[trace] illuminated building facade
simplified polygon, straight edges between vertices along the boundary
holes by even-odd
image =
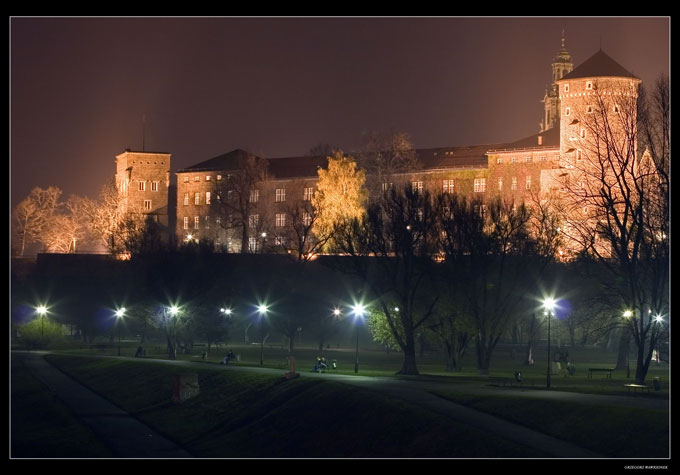
[[[584,142],[589,138],[582,119],[574,121],[577,111],[584,116],[594,89],[605,84],[628,87],[631,94],[635,94],[640,81],[601,50],[575,69],[562,36],[562,47],[551,63],[553,82],[543,98],[544,116],[538,133],[513,142],[462,147],[447,147],[415,150],[421,167],[408,174],[414,189],[426,189],[433,193],[457,193],[488,200],[499,195],[508,202],[530,202],[559,187],[558,178],[570,170],[575,162],[586,157]],[[285,227],[294,211],[308,206],[318,181],[317,169],[327,167],[327,157],[305,157],[259,158],[241,149],[224,154],[177,171],[176,235],[179,241],[209,239],[226,252],[240,252],[245,245],[251,253],[262,250],[265,242],[281,238],[276,230]],[[244,157],[267,161],[266,178],[254,183],[246,195],[222,186],[242,171]],[[221,202],[234,202],[232,211],[215,206],[218,194]],[[157,170],[164,184],[169,170],[169,154],[166,168]],[[130,175],[133,186],[136,178]]]

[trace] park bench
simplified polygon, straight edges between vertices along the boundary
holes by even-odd
[[[628,392],[632,391],[636,393],[639,389],[641,392],[645,390],[649,393],[652,387],[651,386],[636,384],[625,384],[624,387],[626,387]]]
[[[589,368],[588,371],[588,379],[592,379],[592,373],[595,372],[607,372],[607,378],[611,380],[612,373],[614,370],[614,368]]]

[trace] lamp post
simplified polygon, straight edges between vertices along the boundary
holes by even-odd
[[[44,305],[40,305],[35,309],[37,314],[38,314],[41,321],[41,340],[44,339],[44,318],[47,313],[47,307]]]
[[[260,366],[263,366],[263,349],[264,341],[263,324],[263,320],[268,310],[268,306],[264,304],[259,304],[257,310],[260,316],[261,349],[260,356]]]
[[[177,342],[176,331],[176,319],[179,312],[179,308],[175,305],[170,305],[172,306],[165,308],[170,315],[172,319],[172,349],[171,347],[172,353],[168,356],[172,359],[176,359]]]
[[[120,319],[124,317],[126,309],[123,307],[115,311],[116,320],[116,324],[118,328],[118,348],[117,355],[120,356],[121,354],[121,336],[120,323]]]
[[[627,363],[626,372],[626,378],[630,380],[630,365],[628,353],[628,350],[626,350]],[[630,310],[625,310],[623,314],[624,318],[626,318],[629,322],[634,313]]]
[[[358,374],[359,360],[358,356],[359,350],[359,324],[357,323],[357,319],[363,319],[365,312],[365,307],[360,304],[356,304],[353,308],[353,312],[355,316],[356,338],[356,344],[355,365],[354,372]]]
[[[546,298],[544,301],[544,308],[546,309],[548,320],[548,360],[546,380],[546,388],[550,390],[551,384],[551,359],[550,355],[551,349],[551,333],[550,328],[552,315],[551,315],[555,306],[555,302],[553,298]]]

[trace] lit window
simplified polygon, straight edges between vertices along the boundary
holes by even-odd
[[[384,182],[383,184],[382,182],[382,189],[383,193],[385,193],[393,187],[393,183]]]
[[[443,193],[453,193],[454,191],[454,181],[453,179],[449,179],[447,180],[443,180]]]
[[[286,192],[285,188],[277,188],[276,191],[275,201],[278,202],[285,202],[286,200]]]
[[[517,159],[516,157],[512,157],[511,162],[512,163],[514,164],[517,163]]]
[[[501,157],[497,157],[496,162],[496,164],[502,164],[502,159]]]
[[[183,220],[183,228],[184,230],[188,230],[189,228],[189,219],[188,217],[184,217]]]
[[[501,176],[498,180],[498,190],[501,191],[502,191],[503,185],[503,179]]]
[[[145,191],[146,189],[146,182],[144,181],[138,181],[138,191]]]
[[[285,227],[286,215],[283,213],[277,213],[275,217],[275,223],[276,227]]]
[[[200,222],[200,218],[199,216],[195,216],[194,219],[194,229],[199,229]]]
[[[513,190],[517,190],[517,179],[516,177],[512,177],[511,184],[511,189]]]
[[[209,205],[211,202],[211,192],[207,191],[209,192],[206,192],[206,196],[205,201],[206,199],[206,205]]]
[[[412,191],[416,193],[421,193],[423,189],[423,182],[421,181],[414,181],[416,182],[412,182]]]
[[[526,164],[527,163],[531,163],[532,162],[532,158],[531,156],[527,156],[525,159]]]
[[[206,175],[205,179],[206,181],[210,181],[211,180],[211,176],[210,175]]]
[[[222,179],[222,175],[218,174],[216,177],[217,182],[218,181],[221,181]]]
[[[187,176],[186,174],[183,178],[183,182],[186,183],[190,181],[189,178],[188,174]]]
[[[531,188],[531,176],[527,176],[526,179],[525,188],[526,190],[530,190]]]
[[[305,187],[303,193],[303,200],[305,201],[309,201],[313,198],[314,188],[312,187]]]
[[[158,181],[153,181],[155,182],[151,182],[151,190],[152,192],[156,192],[158,191],[158,187],[159,183]]]
[[[312,217],[311,213],[307,212],[303,212],[303,225],[308,227],[309,226],[311,225],[312,221]]]
[[[195,176],[194,178],[194,182],[199,182],[200,180],[200,176]]]
[[[285,246],[286,242],[285,237],[280,236],[276,236],[275,239],[275,244],[278,246]]]
[[[260,246],[259,240],[255,237],[250,237],[248,243],[248,248],[249,252],[256,252],[259,250]]]
[[[195,205],[199,205],[200,203],[200,193],[196,191],[194,199],[194,203]]]
[[[151,200],[144,200],[144,205],[143,203],[144,209],[145,210],[151,210],[152,208],[152,204]]]
[[[475,179],[474,180],[474,192],[485,192],[486,190],[486,179],[484,178],[477,178]]]
[[[256,228],[259,223],[259,214],[249,215],[249,227],[252,228]]]
[[[184,199],[183,203],[185,206],[189,204],[189,193],[185,193],[184,195]]]
[[[259,200],[259,190],[255,189],[254,189],[250,191],[249,202],[252,203],[257,203]]]

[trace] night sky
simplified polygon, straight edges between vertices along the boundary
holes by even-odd
[[[10,18],[10,108],[11,202],[13,207],[35,187],[59,186],[65,193],[95,197],[99,188],[115,173],[115,156],[128,148],[141,151],[145,116],[145,150],[172,153],[172,172],[239,147],[265,157],[303,155],[320,142],[349,151],[359,146],[364,132],[391,129],[407,132],[417,148],[482,144],[515,140],[536,133],[543,114],[541,99],[551,79],[551,60],[559,50],[562,28],[566,34],[566,46],[576,67],[600,48],[649,86],[662,73],[670,73],[670,18],[548,18],[71,18]]]

